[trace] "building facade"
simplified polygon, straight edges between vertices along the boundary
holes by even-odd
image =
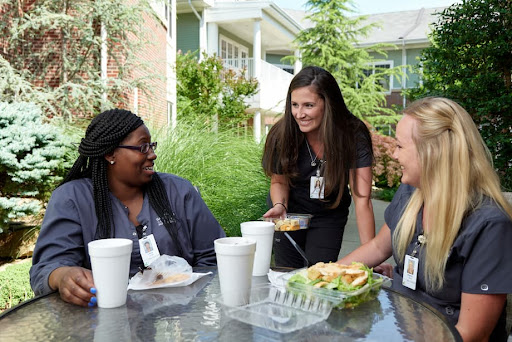
[[[247,68],[247,76],[256,78],[259,84],[258,93],[250,99],[248,111],[253,114],[253,130],[255,139],[259,141],[276,119],[278,115],[283,113],[287,89],[294,74],[301,69],[300,61],[293,65],[282,61],[283,56],[299,56],[292,43],[298,33],[304,28],[288,14],[271,1],[249,1],[177,0],[177,50],[186,53],[198,53],[199,59],[204,51],[209,55],[219,56],[223,61],[224,67],[232,69]]]

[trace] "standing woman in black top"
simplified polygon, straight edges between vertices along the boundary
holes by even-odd
[[[284,116],[272,128],[267,137],[262,163],[265,174],[271,178],[270,195],[272,206],[263,217],[283,217],[288,213],[312,214],[309,229],[290,232],[295,241],[304,249],[310,263],[337,261],[352,195],[355,205],[355,210],[360,240],[363,245],[375,236],[375,224],[371,199],[373,153],[370,134],[367,127],[347,109],[337,82],[329,72],[319,67],[311,66],[303,69],[293,78],[288,90]],[[303,267],[305,262],[283,235],[275,233],[274,249],[276,266]],[[319,181],[321,190],[315,189]]]

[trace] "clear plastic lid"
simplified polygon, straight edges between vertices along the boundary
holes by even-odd
[[[390,278],[374,273],[373,276],[373,280],[372,284],[366,284],[357,290],[349,292],[340,291],[336,289],[320,288],[305,284],[293,282],[288,282],[286,286],[289,291],[309,295],[329,301],[332,303],[334,308],[340,309],[354,307],[366,301],[376,298],[380,290],[383,285],[390,286]],[[292,272],[294,273],[302,270],[302,269]]]
[[[224,312],[228,317],[245,323],[264,328],[281,333],[288,333],[322,321],[328,318],[332,309],[332,303],[326,299],[312,295],[286,289],[274,287],[271,283],[252,287],[246,304],[239,306],[234,306],[226,305],[222,295],[214,297],[215,301],[223,306]]]

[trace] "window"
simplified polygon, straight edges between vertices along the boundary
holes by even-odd
[[[169,3],[165,5],[165,17],[167,24],[167,28],[168,36],[172,38],[172,0],[170,0],[167,2]]]
[[[220,56],[224,62],[224,64],[230,67],[238,69],[239,68],[247,67],[249,63],[248,58],[248,48],[244,46],[221,35],[220,38]]]
[[[158,18],[166,29],[169,37],[172,38],[172,25],[174,20],[172,11],[173,5],[173,0],[166,0],[162,1],[150,0],[150,4]]]
[[[369,68],[363,71],[364,75],[367,77],[376,73],[380,73],[384,72],[388,69],[393,68],[393,61],[385,61],[381,62],[369,63]],[[383,87],[385,93],[391,93],[391,89],[393,89],[393,75],[386,75],[378,80],[379,84]]]

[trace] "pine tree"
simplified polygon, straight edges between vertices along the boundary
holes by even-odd
[[[146,35],[151,33],[143,31],[141,24],[145,15],[154,15],[146,0],[130,2],[114,0],[46,0],[30,1],[0,0],[0,48],[0,99],[4,101],[28,101],[37,103],[46,114],[61,116],[71,120],[77,116],[90,116],[103,108],[112,107],[122,102],[126,92],[136,87],[148,93],[144,78],[135,76],[132,70],[148,70],[136,57],[134,53],[141,45],[147,43]],[[101,46],[106,42],[109,58],[109,68],[117,68],[118,74],[114,77],[110,76],[106,84],[100,75]],[[102,26],[108,34],[106,41],[102,39],[101,30]]]
[[[367,36],[370,31],[375,28],[376,24],[364,25],[365,16],[350,17],[346,14],[353,12],[351,0],[309,0],[306,5],[310,14],[305,18],[312,22],[313,26],[300,32],[295,41],[301,50],[303,66],[312,65],[319,66],[331,72],[338,82],[348,108],[355,115],[366,120],[371,124],[395,122],[398,118],[394,111],[384,107],[386,102],[383,85],[390,75],[401,75],[400,67],[388,69],[377,69],[368,76],[369,63],[377,61],[370,56],[369,51],[372,50],[381,55],[387,56],[383,48],[390,45],[377,44],[368,48],[357,48],[358,39]]]
[[[0,102],[0,156],[0,234],[9,222],[24,216],[39,214],[43,204],[48,200],[50,193],[62,178],[65,172],[65,168],[71,166],[68,158],[69,146],[60,130],[55,126],[42,122],[42,113],[39,107],[31,103],[19,102],[9,104]]]

